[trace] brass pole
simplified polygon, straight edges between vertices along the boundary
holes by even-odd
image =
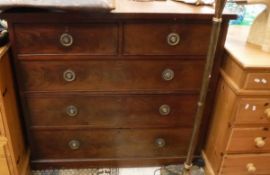
[[[222,14],[226,1],[227,0],[216,0],[215,5],[215,12],[214,16],[212,20],[213,24],[212,25],[212,29],[211,33],[209,46],[207,56],[207,58],[204,70],[203,79],[200,92],[199,100],[197,105],[197,109],[195,117],[195,122],[193,128],[193,132],[191,138],[186,160],[184,164],[183,173],[185,175],[190,174],[189,170],[192,166],[192,160],[194,156],[194,154],[199,138],[199,134],[200,128],[202,121],[203,114],[205,106],[205,103],[207,95],[213,67],[216,51],[217,46],[222,22]]]

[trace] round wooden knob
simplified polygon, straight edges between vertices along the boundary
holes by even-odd
[[[246,166],[249,173],[255,173],[256,172],[256,168],[253,163],[248,163],[247,166]]]
[[[166,143],[166,141],[162,138],[157,138],[155,142],[156,145],[161,148],[164,147],[165,147]]]
[[[180,42],[180,35],[176,33],[170,33],[167,37],[167,42],[170,46],[174,46],[179,44]]]
[[[256,137],[258,138],[254,138],[256,139],[254,140],[256,144],[257,147],[260,148],[264,147],[266,143],[265,144],[265,140],[261,137]]]
[[[76,106],[72,105],[71,105],[67,107],[66,110],[66,114],[70,117],[74,117],[78,115],[78,110]]]
[[[74,81],[76,79],[76,75],[74,71],[69,69],[65,71],[64,70],[63,76],[64,80],[68,82]]]
[[[73,43],[73,38],[70,34],[66,33],[63,33],[60,37],[60,42],[62,46],[66,47],[70,47]]]
[[[170,69],[165,69],[162,73],[162,78],[167,81],[169,81],[173,79],[174,77],[174,71]]]
[[[70,148],[70,149],[75,150],[79,149],[80,148],[80,144],[81,145],[79,140],[71,140],[71,142],[70,140],[68,144]]]
[[[270,119],[270,108],[268,108],[263,112],[265,113],[267,118]]]
[[[164,116],[169,115],[169,114],[171,110],[169,105],[165,104],[163,105],[161,105],[159,109],[160,114]]]

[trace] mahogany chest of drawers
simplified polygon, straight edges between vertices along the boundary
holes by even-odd
[[[157,165],[182,162],[186,154],[191,134],[199,91],[210,37],[212,12],[211,7],[193,7],[173,2],[147,2],[117,1],[116,9],[110,13],[66,13],[44,12],[20,13],[8,13],[3,15],[9,22],[14,59],[13,60],[17,83],[31,150],[31,161],[33,168],[95,166],[114,166]],[[202,146],[207,127],[212,102],[218,76],[218,71],[222,56],[228,21],[233,15],[225,15],[218,47],[216,58],[201,135],[201,139],[198,149]]]

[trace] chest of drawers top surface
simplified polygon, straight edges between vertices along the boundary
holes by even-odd
[[[201,15],[198,19],[203,19],[208,18],[213,16],[214,12],[214,8],[210,6],[195,6],[183,3],[181,3],[169,0],[165,1],[147,1],[143,2],[130,0],[115,0],[114,10],[109,13],[111,17],[112,16],[120,18],[132,18],[140,16],[144,16],[146,18],[160,18],[173,15],[178,15],[179,18],[184,18],[186,19],[195,15]],[[77,13],[83,13],[84,17],[88,16],[100,16],[97,12],[93,12],[85,10],[84,11],[76,10],[68,12]],[[236,17],[235,14],[225,10],[225,14],[226,14],[225,18],[229,18]],[[103,12],[100,12],[104,18],[107,15]],[[23,12],[29,12],[28,8],[27,10],[23,10]],[[18,10],[16,9],[12,11],[18,12]],[[68,18],[71,16],[65,16]],[[45,18],[41,20],[46,20]],[[49,20],[54,20],[53,18]]]

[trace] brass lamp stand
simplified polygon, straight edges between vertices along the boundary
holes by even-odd
[[[199,139],[199,135],[200,127],[202,122],[202,118],[205,106],[205,103],[208,91],[214,60],[219,37],[220,33],[220,30],[222,22],[222,13],[225,6],[226,0],[216,0],[215,3],[215,12],[214,16],[212,20],[212,28],[209,47],[208,49],[207,58],[204,70],[203,78],[203,82],[201,86],[200,94],[195,117],[195,122],[193,128],[193,132],[191,138],[189,147],[186,160],[184,164],[184,166],[182,174],[184,175],[188,175],[192,174],[191,170],[192,164],[192,160],[194,156],[195,149]]]

